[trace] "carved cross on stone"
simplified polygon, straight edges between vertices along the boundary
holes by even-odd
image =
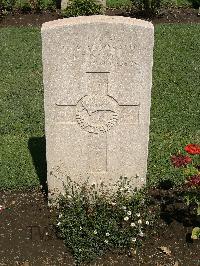
[[[88,172],[106,172],[108,167],[107,158],[107,149],[108,145],[107,140],[107,135],[118,123],[119,119],[125,117],[127,112],[131,112],[137,106],[139,106],[139,103],[135,103],[130,105],[124,105],[120,104],[109,94],[108,87],[108,78],[109,72],[85,72],[88,76],[88,87],[87,94],[80,98],[78,102],[72,105],[68,105],[63,102],[55,104],[60,107],[64,106],[71,107],[73,115],[75,115],[73,121],[62,121],[66,124],[73,123],[77,123],[81,130],[88,132]]]

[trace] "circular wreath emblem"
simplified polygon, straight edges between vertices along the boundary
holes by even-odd
[[[100,95],[93,96],[87,95],[82,98],[81,98],[77,104],[76,109],[76,119],[81,128],[86,131],[90,133],[98,134],[100,133],[104,133],[111,129],[117,122],[119,118],[119,106],[116,100],[110,96],[106,95],[107,96],[98,96]]]

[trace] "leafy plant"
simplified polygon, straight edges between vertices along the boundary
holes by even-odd
[[[96,0],[70,0],[68,7],[62,12],[62,15],[65,17],[70,17],[83,16],[87,16],[94,15],[103,14],[103,6],[95,1]]]
[[[131,0],[133,5],[134,6],[140,10],[138,11],[142,11],[145,15],[150,16],[155,15],[158,11],[161,6],[161,4],[162,0]]]
[[[56,8],[56,0],[0,0],[0,10],[3,10],[3,13],[7,12],[11,12],[16,10],[19,11],[25,12],[33,10],[37,11],[40,10],[52,10]]]
[[[72,249],[75,258],[78,263],[85,261],[90,261],[98,255],[100,255],[106,250],[112,248],[118,248],[122,249],[126,248],[131,249],[135,248],[140,244],[155,220],[156,214],[155,210],[151,208],[151,200],[144,189],[139,191],[136,190],[132,191],[127,183],[121,182],[116,193],[108,197],[108,193],[102,189],[100,193],[97,193],[95,186],[90,186],[90,188],[86,182],[81,188],[79,185],[72,183],[69,178],[65,194],[59,198],[59,212],[58,223],[57,223],[60,233],[64,240],[66,245]]]
[[[184,197],[188,206],[192,204],[196,206],[197,211],[197,215],[200,215],[200,145],[194,144],[188,144],[184,149],[192,158],[187,155],[184,155],[179,152],[178,154],[171,157],[171,161],[174,166],[180,168],[184,169],[184,173],[186,177],[185,181],[188,188],[186,192],[185,193]],[[195,227],[192,232],[192,238],[196,237],[199,238],[200,232]]]
[[[14,5],[16,0],[0,0],[0,9],[6,11],[12,11]]]
[[[37,3],[40,10],[54,10],[56,7],[56,0],[37,0]]]
[[[191,237],[193,240],[200,239],[200,228],[198,227],[194,227],[196,228],[193,228]]]
[[[31,5],[29,1],[30,0],[16,0],[15,2],[14,9],[21,10],[19,11],[26,12],[31,10]]]

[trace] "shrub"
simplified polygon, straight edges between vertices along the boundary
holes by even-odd
[[[56,7],[56,0],[37,0],[39,9],[42,10],[54,10]]]
[[[12,11],[13,8],[15,4],[16,0],[0,0],[0,7],[2,10],[11,11]]]
[[[52,10],[56,8],[56,0],[0,0],[0,10],[3,10],[5,13],[5,11],[10,12],[17,10],[18,11],[27,12],[32,10],[36,11],[41,10]]]
[[[189,0],[189,2],[191,2],[193,8],[197,8],[196,9],[200,7],[200,0]]]
[[[85,261],[90,261],[98,255],[100,255],[106,250],[114,248],[122,249],[135,250],[138,245],[140,245],[143,239],[152,226],[156,216],[156,211],[151,206],[151,200],[145,191],[146,190],[130,190],[129,186],[122,183],[115,195],[108,197],[108,193],[97,193],[94,186],[88,187],[86,183],[83,187],[77,186],[69,182],[69,185],[66,189],[66,194],[59,199],[59,207],[58,228],[65,243],[72,251],[77,263]]]
[[[138,10],[143,12],[146,16],[152,16],[158,13],[159,7],[160,9],[162,0],[131,0],[134,7],[138,8]]]
[[[103,14],[103,6],[95,1],[96,0],[70,0],[68,7],[63,11],[62,15],[65,17],[70,17],[83,16],[87,16],[94,15]]]
[[[30,0],[16,0],[14,7],[14,9],[24,12],[31,11],[31,5],[29,1]]]

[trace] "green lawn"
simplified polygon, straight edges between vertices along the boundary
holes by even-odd
[[[6,188],[27,187],[36,186],[40,184],[39,180],[43,174],[39,165],[36,172],[31,153],[34,155],[34,161],[41,161],[43,155],[40,153],[44,148],[44,143],[42,139],[44,132],[43,94],[42,79],[41,46],[40,29],[36,28],[0,28],[0,35],[0,122],[0,136],[1,140],[0,153],[0,188]],[[177,172],[170,165],[169,158],[170,154],[180,149],[186,144],[191,142],[200,143],[200,79],[199,75],[200,71],[200,59],[199,55],[200,39],[200,29],[199,25],[189,25],[160,25],[155,27],[155,41],[152,98],[148,175],[150,184],[154,184],[163,179],[170,179],[177,183],[181,180]]]

